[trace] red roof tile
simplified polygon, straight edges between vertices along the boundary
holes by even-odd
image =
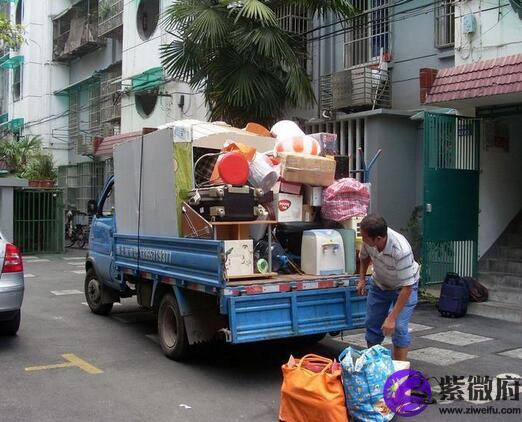
[[[522,92],[522,53],[517,55],[507,56],[471,64],[462,65],[451,68],[441,69],[438,73],[427,97],[426,103],[436,103],[473,98],[477,97],[498,95],[518,92]]]
[[[132,132],[123,134],[115,135],[104,138],[98,146],[95,151],[95,156],[113,156],[113,150],[114,146],[124,143],[132,139],[139,137],[142,133],[141,130],[136,132]]]

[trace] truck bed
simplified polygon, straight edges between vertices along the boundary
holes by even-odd
[[[227,282],[227,287],[233,287],[263,284],[288,283],[293,282],[299,282],[319,280],[343,280],[349,277],[354,277],[354,275],[342,275],[322,276],[303,274],[277,274],[279,275],[268,278],[251,279],[235,280],[231,280]]]
[[[226,281],[223,270],[223,245],[221,241],[170,237],[159,237],[143,236],[125,235],[115,234],[115,266],[119,272],[175,286],[179,294],[186,290],[194,290],[219,297],[219,313],[228,319],[227,340],[233,343],[241,343],[346,330],[364,326],[367,299],[356,294],[357,275],[322,276],[294,274],[255,279]]]

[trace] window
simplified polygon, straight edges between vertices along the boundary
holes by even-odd
[[[352,3],[359,12],[356,16],[348,21],[345,32],[344,49],[344,54],[345,68],[377,61],[382,53],[390,52],[390,30],[389,21],[388,0],[354,0]]]
[[[308,43],[307,36],[308,31],[311,29],[311,19],[305,7],[294,4],[283,4],[276,9],[276,14],[279,25],[282,30],[291,34],[296,41],[300,49],[299,58],[301,64],[310,76],[312,73],[312,55],[309,50],[312,45]]]
[[[102,206],[102,215],[105,216],[112,216],[114,213],[115,197],[114,193],[115,189],[113,185],[104,202]]]
[[[159,19],[159,13],[160,9],[159,0],[141,0],[141,1],[138,7],[137,18],[137,26],[138,32],[141,38],[145,41],[151,37],[155,31],[157,27]]]
[[[434,12],[435,20],[435,43],[436,47],[441,48],[450,47],[454,45],[455,35],[455,0],[443,0],[436,3]]]
[[[21,90],[22,82],[22,65],[19,65],[13,69],[13,82],[12,89],[13,101],[18,101],[21,99],[21,95],[22,89]]]
[[[23,0],[19,0],[17,5],[16,8],[16,12],[15,21],[17,25],[21,25],[23,20]]]
[[[153,112],[156,106],[158,98],[158,90],[157,88],[154,90],[135,94],[136,108],[139,114],[144,118],[148,118]]]

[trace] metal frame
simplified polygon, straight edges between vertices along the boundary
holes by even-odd
[[[366,118],[357,118],[355,119],[348,119],[305,123],[305,129],[307,133],[321,133],[319,132],[334,133],[337,135],[340,155],[349,155],[350,169],[360,169],[366,148]],[[355,178],[362,183],[363,177],[363,173],[356,173]],[[357,151],[362,151],[362,154]]]
[[[54,189],[16,189],[14,193],[14,243],[25,253],[63,253],[64,247],[64,221],[63,202],[62,191]]]
[[[100,0],[98,7],[98,35],[101,37],[121,37],[123,25],[123,16],[124,0]],[[104,11],[104,8],[107,8],[107,15],[103,15]]]
[[[308,41],[308,33],[312,27],[312,19],[305,7],[295,4],[283,4],[276,9],[276,18],[281,29],[295,36],[302,45],[305,52],[300,58],[301,65],[306,71],[309,76],[312,77],[313,69],[313,55],[311,50],[314,45]]]
[[[456,0],[440,0],[434,3],[435,41],[435,46],[438,48],[452,47],[455,42],[455,6]]]
[[[352,18],[347,22],[344,34],[344,66],[346,70],[352,67],[369,63],[378,62],[380,55],[381,47],[385,52],[389,52],[391,47],[391,35],[389,17],[389,12],[390,0],[375,0],[376,6],[370,8],[368,0],[355,0],[351,3],[361,12]]]
[[[456,272],[462,276],[476,276],[478,265],[478,184],[480,169],[480,119],[424,112],[424,195],[422,258],[422,274],[421,278],[423,285],[437,284],[442,282],[447,272]],[[453,208],[444,203],[436,204],[430,203],[432,197],[440,198],[440,190],[443,180],[445,189],[443,196],[450,198],[454,197],[453,193],[457,192],[458,199],[464,203],[459,207],[459,217],[464,210],[469,211],[466,216],[455,221]],[[469,198],[461,197],[467,193],[466,187],[477,184],[473,190],[476,194],[476,203],[470,203]],[[475,223],[477,228],[472,232],[471,228]],[[445,213],[443,221],[440,217],[443,212]],[[435,194],[437,186],[439,194]],[[432,216],[433,211],[438,218]],[[477,215],[472,215],[475,209]],[[447,235],[448,230],[453,234]]]

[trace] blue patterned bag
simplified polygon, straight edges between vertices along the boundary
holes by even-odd
[[[390,421],[394,415],[388,408],[384,401],[383,391],[386,380],[394,371],[393,362],[389,350],[377,344],[369,349],[359,351],[351,347],[346,348],[338,357],[343,370],[343,382],[347,407],[351,419],[356,422],[377,422]]]

